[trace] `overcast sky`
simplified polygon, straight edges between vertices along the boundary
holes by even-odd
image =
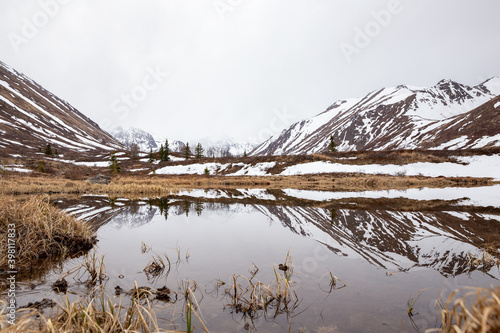
[[[338,99],[363,96],[370,91],[383,87],[396,85],[433,86],[441,79],[448,78],[473,86],[493,76],[500,76],[500,45],[498,41],[500,4],[498,0],[266,0],[63,0],[17,1],[0,0],[0,60],[29,76],[56,95],[67,101],[106,129],[115,126],[138,127],[162,136],[189,141],[204,137],[232,137],[243,141],[264,139],[294,122],[320,113]]]

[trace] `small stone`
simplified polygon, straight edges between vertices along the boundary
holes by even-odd
[[[106,185],[110,183],[111,182],[111,178],[108,176],[100,174],[97,175],[92,177],[91,177],[86,180],[86,182],[88,182],[91,184],[101,184]]]
[[[124,291],[120,286],[116,286],[115,289],[115,295],[118,296]]]
[[[52,285],[52,289],[57,292],[61,292],[64,293],[67,291],[68,287],[68,282],[63,278],[58,280]]]

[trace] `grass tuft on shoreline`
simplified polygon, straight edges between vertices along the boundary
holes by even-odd
[[[437,332],[461,332],[465,333],[474,332],[500,332],[500,287],[493,287],[489,289],[468,287],[456,290],[449,296],[445,306],[440,301],[442,328],[426,330],[426,333]],[[467,292],[462,296],[457,296],[458,292]]]
[[[0,331],[5,332],[36,332],[40,333],[65,332],[142,332],[146,333],[159,332],[178,332],[180,331],[160,328],[156,314],[151,303],[145,300],[132,301],[128,307],[123,306],[119,297],[111,297],[104,293],[101,288],[101,292],[97,291],[96,295],[71,302],[67,297],[52,310],[50,315],[45,315],[36,309],[28,308],[19,309],[15,325],[9,324],[5,319],[7,303],[0,299]]]
[[[61,211],[49,203],[48,196],[34,196],[22,202],[11,197],[3,196],[0,199],[0,246],[1,250],[0,257],[0,268],[7,268],[9,258],[7,254],[8,249],[15,247],[15,263],[16,269],[37,268],[33,266],[40,260],[48,258],[58,258],[86,251],[92,248],[96,241],[96,237],[93,230],[85,223]],[[7,233],[15,228],[15,244],[7,244],[12,237],[7,237]]]

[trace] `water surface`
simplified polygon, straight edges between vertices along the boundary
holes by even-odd
[[[349,204],[321,201],[316,192],[314,200],[299,201],[293,205],[289,204],[293,191],[243,190],[226,192],[213,190],[180,193],[176,196],[135,201],[88,196],[75,200],[58,200],[58,206],[96,225],[99,242],[95,252],[104,255],[108,278],[106,287],[113,295],[116,285],[128,291],[135,285],[157,288],[166,286],[175,291],[181,290],[184,281],[195,281],[198,286],[197,296],[206,326],[212,331],[243,332],[247,331],[276,332],[287,331],[290,325],[292,332],[391,332],[414,331],[413,324],[423,330],[440,325],[435,301],[442,292],[445,298],[452,290],[465,286],[483,286],[498,285],[499,271],[497,267],[470,265],[470,255],[480,255],[482,244],[500,242],[500,213],[497,206],[492,206],[490,198],[482,205],[476,194],[473,206],[450,201],[449,206],[419,210],[387,208],[383,205],[359,206],[355,200]],[[215,281],[223,281],[229,286],[233,275],[251,277],[255,267],[259,269],[253,280],[269,285],[276,281],[275,270],[281,274],[278,265],[284,263],[288,252],[293,259],[292,285],[299,301],[287,312],[274,316],[272,311],[255,313],[253,318],[236,312],[229,305],[230,299],[224,296],[224,287],[215,292]],[[18,300],[19,305],[44,298],[61,298],[50,289],[51,283],[66,270],[78,263],[79,259],[73,259],[64,263],[60,271],[49,272],[42,279],[22,282]],[[183,301],[172,303],[158,302],[159,315],[176,323],[178,329],[184,329]],[[171,262],[170,272],[151,277],[143,271],[153,256],[167,254]],[[86,290],[84,285],[69,281],[71,298],[84,294]],[[407,300],[420,291],[413,318],[408,316]],[[346,285],[339,283],[332,289],[327,279],[332,273]],[[298,192],[297,198],[311,196],[306,192]],[[323,197],[334,197],[335,193],[322,193]],[[461,197],[468,197],[465,189]]]

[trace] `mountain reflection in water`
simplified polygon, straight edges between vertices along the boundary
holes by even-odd
[[[470,263],[470,254],[481,255],[480,247],[487,243],[500,244],[500,229],[499,216],[478,212],[448,211],[406,211],[375,209],[351,209],[328,207],[301,206],[253,203],[237,203],[217,202],[217,199],[191,198],[187,196],[173,197],[136,201],[121,199],[111,200],[104,197],[88,197],[84,200],[60,202],[60,206],[78,217],[84,218],[97,228],[111,222],[116,228],[135,228],[148,224],[158,213],[168,220],[169,216],[176,216],[193,214],[200,216],[206,211],[216,211],[222,213],[227,217],[248,211],[257,212],[266,216],[270,221],[277,223],[297,234],[314,240],[325,245],[337,255],[352,258],[361,258],[376,266],[389,270],[406,271],[420,267],[432,268],[447,278],[470,272],[478,268],[486,272],[492,267],[473,267]]]

